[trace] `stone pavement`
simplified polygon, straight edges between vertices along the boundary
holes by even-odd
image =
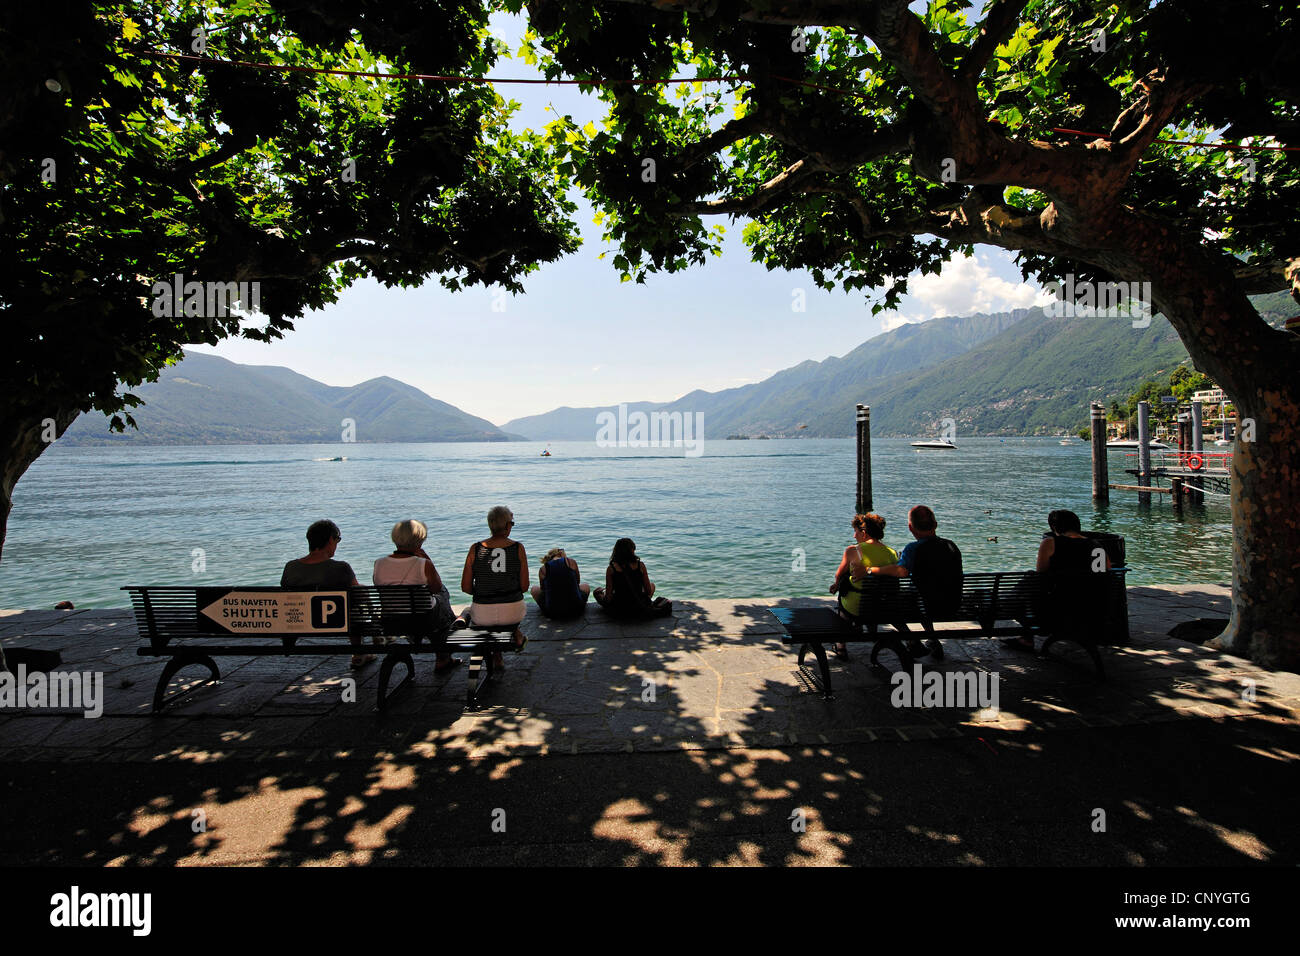
[[[104,714],[91,720],[74,711],[0,708],[0,762],[206,762],[226,758],[316,760],[355,758],[666,752],[927,740],[1086,727],[1111,727],[1243,716],[1293,724],[1300,715],[1300,675],[1265,671],[1245,660],[1167,637],[1170,627],[1190,619],[1228,616],[1229,591],[1221,586],[1130,587],[1131,647],[1102,649],[1109,680],[1098,683],[1083,652],[1062,641],[1045,660],[982,638],[945,639],[946,661],[925,669],[986,671],[999,675],[999,710],[892,707],[889,672],[868,667],[868,644],[850,645],[850,663],[831,662],[837,699],[822,701],[766,608],[774,604],[813,605],[830,602],[818,598],[678,601],[673,619],[631,624],[614,623],[593,605],[577,623],[557,624],[538,617],[534,606],[523,628],[532,640],[523,654],[507,656],[505,679],[484,689],[482,710],[463,710],[467,666],[437,678],[429,656],[416,657],[416,681],[394,699],[386,716],[374,712],[377,663],[354,676],[345,657],[218,658],[222,682],[202,687],[202,667],[181,672],[197,690],[162,716],[151,716],[151,699],[163,661],[135,655],[140,641],[129,610],[0,611],[0,645],[60,650],[63,670],[104,673]],[[356,676],[355,702],[344,702],[346,681]]]

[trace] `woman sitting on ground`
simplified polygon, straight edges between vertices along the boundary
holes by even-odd
[[[461,590],[473,597],[472,604],[453,626],[460,627],[471,626],[482,627],[518,624],[524,619],[527,610],[522,596],[529,591],[529,577],[527,559],[523,545],[509,537],[514,522],[511,510],[504,506],[495,506],[488,512],[487,521],[492,536],[469,547],[462,574]],[[517,627],[513,631],[514,644],[520,651],[527,645],[527,639]],[[504,659],[498,651],[493,657],[493,668],[499,672],[504,669]]]
[[[859,616],[864,587],[861,582],[866,576],[866,569],[870,567],[883,567],[898,564],[898,552],[882,543],[886,521],[881,515],[873,513],[855,515],[851,524],[856,543],[845,548],[829,592],[839,594],[839,615],[853,622]],[[839,642],[834,649],[838,659],[848,660],[847,647]]]
[[[391,537],[395,547],[391,555],[375,560],[373,572],[373,582],[375,586],[398,585],[427,585],[433,597],[433,603],[427,610],[434,620],[444,622],[442,631],[448,630],[455,616],[450,605],[450,596],[432,561],[423,549],[428,534],[426,525],[418,520],[408,519],[393,525]],[[435,673],[442,674],[454,668],[461,662],[446,651],[437,654]]]
[[[621,538],[615,543],[606,572],[606,586],[593,591],[594,597],[603,609],[619,617],[642,618],[666,616],[672,613],[672,603],[664,598],[654,598],[655,585],[650,581],[645,564],[638,559],[635,552],[636,545],[630,538]]]
[[[1082,533],[1080,520],[1077,514],[1068,510],[1053,510],[1048,516],[1049,531],[1040,542],[1036,562],[1036,571],[1041,574],[1083,574],[1103,570],[1110,571],[1112,566],[1109,557],[1099,545]],[[1034,650],[1033,637],[1023,636],[1003,641],[1004,645],[1015,649]],[[1040,608],[1037,617],[1050,616],[1050,608]]]
[[[541,612],[548,617],[559,619],[578,617],[583,613],[591,588],[589,584],[581,583],[579,569],[575,560],[568,557],[564,549],[554,548],[547,552],[539,569],[539,585],[532,588],[531,593]]]
[[[341,539],[341,531],[333,521],[323,519],[313,523],[306,532],[310,552],[305,557],[287,562],[282,572],[280,587],[317,590],[326,589],[344,589],[360,585],[350,564],[333,558]],[[358,669],[372,662],[375,655],[355,653],[351,659],[351,668]],[[362,646],[361,637],[349,635],[349,642],[359,650]]]

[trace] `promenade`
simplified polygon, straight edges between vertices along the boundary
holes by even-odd
[[[925,669],[987,671],[999,675],[999,709],[893,707],[888,671],[868,667],[869,645],[850,645],[851,662],[831,662],[837,699],[824,702],[800,670],[767,606],[827,604],[818,598],[678,601],[673,619],[617,624],[591,606],[583,620],[558,625],[529,613],[527,651],[507,657],[505,679],[485,689],[482,710],[463,710],[467,667],[435,677],[430,657],[417,657],[416,679],[381,717],[374,709],[378,663],[354,675],[345,657],[221,658],[221,684],[201,688],[160,718],[149,713],[162,660],[136,656],[139,639],[129,610],[0,611],[0,644],[61,651],[61,670],[104,673],[103,716],[31,708],[0,710],[0,757],[11,818],[31,823],[4,835],[0,862],[9,863],[872,863],[1296,864],[1300,841],[1275,803],[1300,761],[1300,675],[1264,671],[1248,661],[1166,636],[1182,620],[1229,616],[1227,588],[1195,585],[1129,588],[1132,647],[1102,649],[1109,680],[1099,684],[1084,653],[1063,641],[1046,660],[982,639],[945,639],[946,660]],[[343,691],[355,676],[355,703]],[[202,667],[178,675],[200,681]]]

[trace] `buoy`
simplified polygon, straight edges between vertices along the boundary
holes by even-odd
[[[1187,458],[1188,468],[1192,470],[1200,470],[1205,462],[1200,454],[1192,454]]]

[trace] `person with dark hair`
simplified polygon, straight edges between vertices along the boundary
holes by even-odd
[[[663,598],[654,598],[655,584],[650,581],[646,565],[636,557],[636,545],[630,538],[621,538],[615,543],[606,572],[606,587],[594,589],[593,595],[602,608],[616,616],[630,618],[642,618],[666,616],[672,614],[672,603]]]
[[[579,569],[576,561],[568,556],[563,548],[554,548],[547,552],[539,568],[539,585],[532,587],[530,592],[543,615],[557,619],[573,618],[583,614],[592,586],[581,582]]]
[[[1104,549],[1082,533],[1081,523],[1077,514],[1068,510],[1052,510],[1048,516],[1049,531],[1042,538],[1037,554],[1035,570],[1041,574],[1064,575],[1077,575],[1111,570],[1111,562]],[[1012,649],[1033,651],[1035,647],[1032,637],[1023,636],[1002,641],[1003,645]],[[1043,620],[1050,615],[1050,607],[1042,606],[1037,609],[1036,616]]]
[[[960,607],[963,572],[961,552],[953,541],[937,535],[938,521],[932,509],[918,504],[909,511],[908,527],[915,540],[907,545],[895,565],[867,568],[867,575],[887,575],[900,578],[912,577],[931,620],[948,616]],[[924,646],[916,639],[909,640],[908,650],[915,657],[925,656],[927,651],[940,661],[943,657],[943,649],[937,638],[931,637]],[[905,624],[894,624],[896,628],[904,632],[908,630]]]
[[[851,620],[856,619],[860,610],[864,588],[859,583],[866,575],[866,568],[898,564],[899,556],[896,551],[882,543],[886,521],[881,515],[873,513],[855,515],[851,523],[856,543],[845,548],[829,592],[839,594],[839,608],[841,615]],[[849,660],[846,645],[838,642],[833,651],[840,660]]]
[[[288,561],[282,572],[280,586],[286,588],[313,589],[343,589],[360,585],[349,563],[333,559],[341,539],[341,531],[333,521],[322,519],[309,526],[306,535],[310,551],[305,557]],[[358,669],[373,661],[374,655],[355,653],[351,660],[351,668]],[[350,636],[349,641],[354,647],[359,648],[363,645],[360,636]]]

